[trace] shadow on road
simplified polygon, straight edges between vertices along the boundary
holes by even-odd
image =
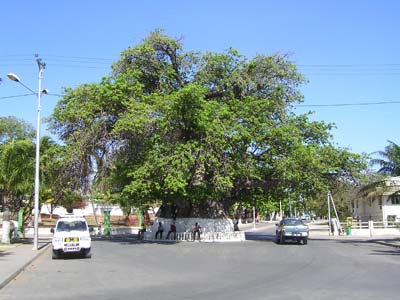
[[[400,250],[398,249],[395,249],[391,250],[374,250],[372,254],[371,252],[371,255],[385,255],[396,256],[400,255]]]
[[[9,255],[11,254],[7,251],[2,251],[0,248],[0,259]]]
[[[130,235],[122,235],[100,236],[92,236],[92,241],[103,241],[112,243],[127,244],[131,245],[134,244],[140,245],[143,244],[156,244],[165,245],[167,246],[176,244],[179,242],[172,240],[145,240],[141,241],[138,239],[138,235],[134,234]]]
[[[258,232],[245,232],[245,240],[261,241],[274,242],[276,241],[275,235]]]
[[[328,241],[340,244],[348,244],[356,246],[365,245],[373,246],[374,245],[380,245],[387,246],[387,250],[381,250],[383,249],[376,250],[372,250],[371,255],[400,255],[400,241],[397,239],[390,238],[386,239],[372,239],[358,240],[354,239],[344,240],[331,240],[314,238],[311,240],[316,241]]]

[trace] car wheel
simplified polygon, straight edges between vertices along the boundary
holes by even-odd
[[[308,241],[308,237],[304,237],[303,240],[303,244],[306,245],[307,245]]]
[[[280,238],[280,244],[284,244],[285,242],[285,237],[283,233],[281,233]]]
[[[92,256],[92,255],[90,251],[90,249],[84,249],[82,253],[82,257],[85,258],[86,258],[90,259]]]
[[[280,244],[280,239],[277,231],[276,230],[275,242],[278,244]]]
[[[58,251],[54,250],[52,250],[52,259],[54,260],[55,259],[59,259],[59,255]]]

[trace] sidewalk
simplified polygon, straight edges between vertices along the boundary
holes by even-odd
[[[40,250],[33,250],[33,239],[21,239],[9,245],[0,244],[0,290],[5,286],[12,280],[38,257],[44,253],[50,243],[50,239],[39,239],[38,245]]]
[[[370,235],[353,235],[349,236],[345,235],[330,235],[329,233],[327,221],[317,221],[308,223],[310,231],[309,236],[309,240],[329,240],[362,242],[366,242],[379,244],[392,247],[400,248],[400,230],[398,234],[380,235],[368,236]],[[262,221],[261,223],[257,223],[256,227],[251,223],[241,225],[241,230],[251,234],[261,230],[261,231],[268,227],[270,228],[274,226],[278,221]],[[273,233],[270,237],[272,239],[276,238]]]
[[[315,240],[322,239],[336,240],[361,241],[365,241],[393,247],[400,248],[400,233],[395,235],[376,235],[372,236],[366,235],[352,235],[348,236],[344,234],[344,235],[329,235],[328,225],[324,222],[318,222],[309,224],[310,232],[310,240],[315,239]]]
[[[51,237],[44,237],[39,239],[39,250],[32,250],[33,246],[33,240],[28,238],[20,240],[10,245],[6,245],[0,244],[0,290],[12,280],[38,257],[43,254],[51,243]],[[337,236],[329,235],[328,229],[321,224],[315,224],[314,226],[310,226],[310,240],[321,240],[364,241],[393,247],[400,248],[400,235],[392,236],[366,237],[341,235]],[[253,224],[241,224],[241,230],[245,232],[256,232],[266,227],[270,227],[275,226],[273,221],[260,226],[258,222],[255,229]]]

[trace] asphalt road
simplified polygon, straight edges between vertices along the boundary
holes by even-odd
[[[398,279],[400,274],[400,253],[398,249],[367,242],[320,240],[311,240],[308,245],[300,245],[293,243],[282,245],[275,244],[268,232],[258,232],[248,236],[254,240],[243,242],[219,243],[139,243],[132,239],[97,240],[93,242],[93,257],[89,259],[71,259],[51,260],[50,250],[37,260],[11,283],[1,290],[0,299],[139,299],[143,300],[196,299],[339,299],[386,299],[399,299]]]

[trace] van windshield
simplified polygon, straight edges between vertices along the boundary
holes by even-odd
[[[82,221],[59,221],[57,225],[56,231],[59,232],[68,231],[66,232],[73,231],[86,231],[87,229],[87,227],[86,222]]]

